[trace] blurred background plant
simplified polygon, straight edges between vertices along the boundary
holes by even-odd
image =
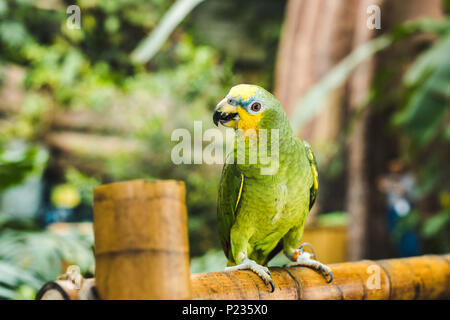
[[[186,183],[192,272],[220,270],[225,263],[216,232],[216,201],[221,165],[173,165],[169,152],[176,143],[169,141],[174,128],[193,129],[193,120],[202,121],[204,130],[212,127],[211,112],[219,99],[236,83],[255,83],[275,92],[285,107],[296,130],[311,142],[319,161],[322,185],[315,211],[333,212],[314,218],[305,240],[315,243],[325,238],[338,252],[335,235],[340,232],[352,228],[353,211],[345,201],[350,193],[353,170],[348,143],[362,136],[356,127],[365,121],[363,115],[368,109],[381,120],[370,127],[373,132],[381,131],[382,142],[365,141],[367,148],[385,156],[379,171],[366,178],[380,187],[374,193],[380,206],[375,212],[396,250],[386,250],[383,257],[450,251],[449,121],[450,59],[449,1],[438,1],[442,19],[417,19],[412,22],[396,21],[387,32],[361,46],[345,49],[340,63],[328,63],[324,57],[328,54],[336,56],[331,45],[345,43],[345,33],[333,43],[314,35],[297,40],[292,32],[317,32],[311,28],[299,29],[296,1],[182,0],[77,0],[0,0],[0,298],[32,298],[45,281],[53,280],[71,264],[78,264],[86,277],[94,273],[92,222],[92,189],[102,183],[134,179],[179,179]],[[351,111],[341,100],[338,115],[332,120],[343,124],[339,134],[322,144],[314,139],[310,123],[335,112],[325,101],[334,100],[336,89],[349,82],[356,68],[369,58],[379,56],[386,64],[377,68],[364,101]],[[423,33],[432,35],[431,40],[411,52],[409,59],[389,51]],[[80,29],[68,29],[66,8],[74,3],[81,8]],[[316,74],[318,79],[299,95],[294,85],[305,82],[310,74]],[[322,3],[323,10],[337,11],[339,5],[347,17],[349,2],[336,5]],[[320,72],[297,66],[294,59],[318,64]],[[294,74],[283,84],[284,64]],[[329,47],[312,50],[316,38]],[[298,0],[305,3],[304,11],[319,1]],[[368,236],[368,246],[381,247]],[[414,6],[404,0],[398,7]],[[286,46],[296,54],[284,55]],[[342,255],[328,260],[334,262],[344,259]],[[327,29],[340,30],[339,26],[327,25]],[[289,104],[282,91],[295,102]],[[274,263],[284,264],[279,256]],[[377,257],[369,252],[364,257]],[[308,54],[317,60],[308,61]]]
[[[450,60],[448,56],[450,49],[450,18],[440,20],[420,19],[397,25],[392,31],[362,45],[357,48],[339,63],[305,94],[299,102],[292,118],[292,126],[297,131],[312,118],[325,110],[327,106],[324,102],[337,88],[347,81],[357,66],[380,51],[388,49],[419,34],[426,32],[435,36],[434,42],[422,50],[412,62],[399,58],[395,59],[376,71],[371,89],[364,102],[350,112],[347,122],[337,141],[337,146],[329,157],[334,160],[340,156],[353,134],[353,127],[366,109],[371,108],[374,113],[382,114],[389,110],[390,114],[384,117],[388,121],[381,129],[394,136],[399,146],[395,159],[390,161],[387,175],[380,179],[380,189],[388,196],[388,210],[392,210],[389,222],[393,240],[398,246],[406,235],[412,236],[412,230],[425,240],[423,244],[434,252],[450,252],[450,210],[448,203],[450,184],[450,170],[448,170],[450,92]],[[392,74],[401,74],[401,69],[406,70],[399,83],[392,87]],[[420,254],[420,243],[406,245],[415,248],[411,253]],[[407,205],[403,212],[397,212],[396,205]],[[414,208],[414,204],[422,206],[422,215]],[[334,169],[331,165],[328,169],[328,175]]]
[[[189,227],[192,256],[199,256],[218,244],[215,228],[215,209],[220,166],[174,166],[170,160],[171,132],[176,128],[192,129],[194,119],[203,121],[205,129],[212,126],[210,114],[218,100],[234,83],[253,82],[270,88],[278,39],[284,10],[284,1],[249,1],[243,5],[237,1],[209,1],[194,11],[171,33],[151,61],[144,63],[134,62],[131,54],[147,37],[175,2],[171,0],[79,1],[24,0],[10,1],[0,0],[0,138],[0,216],[2,220],[0,227],[0,298],[31,298],[42,284],[62,273],[69,264],[78,264],[85,275],[93,274],[92,233],[80,222],[92,220],[92,188],[101,183],[138,178],[150,179],[173,178],[186,181],[188,195]],[[81,8],[81,29],[68,29],[66,8],[74,3]],[[259,18],[241,11],[242,6],[250,10],[256,10],[266,22],[259,25]]]

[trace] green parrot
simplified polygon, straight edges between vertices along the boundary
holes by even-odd
[[[241,84],[233,87],[225,98],[216,106],[213,117],[213,122],[236,130],[234,149],[227,157],[221,176],[218,200],[218,225],[222,247],[228,259],[227,270],[249,269],[256,273],[266,284],[270,284],[273,293],[275,287],[269,270],[266,266],[269,260],[282,250],[292,262],[289,266],[303,266],[311,268],[323,275],[329,283],[334,279],[331,269],[313,258],[312,254],[304,250],[306,243],[300,245],[304,229],[306,218],[316,199],[318,188],[318,173],[315,157],[308,143],[297,138],[291,128],[286,115],[281,105],[271,93],[256,85]],[[270,165],[272,169],[264,171],[268,167],[267,162],[257,161],[250,162],[249,151],[255,140],[258,144],[257,156],[261,154],[259,145],[266,147],[267,154],[273,161]],[[239,162],[239,153],[245,150],[245,158]],[[266,139],[262,139],[262,131],[267,134]],[[238,138],[245,143],[239,144]]]

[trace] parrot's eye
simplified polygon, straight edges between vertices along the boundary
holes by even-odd
[[[261,104],[258,102],[254,102],[251,106],[251,110],[254,112],[259,112],[261,109]]]

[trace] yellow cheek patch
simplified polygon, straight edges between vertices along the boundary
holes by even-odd
[[[242,107],[238,106],[237,105],[237,109],[240,119],[238,123],[238,129],[245,131],[249,129],[253,129],[257,131],[259,127],[258,126],[260,121],[262,117],[262,112],[261,112],[257,114],[248,114]]]
[[[240,85],[235,86],[230,90],[229,95],[236,98],[240,97],[241,99],[245,101],[249,101],[251,98],[255,96],[258,87],[251,85],[242,84]]]
[[[236,128],[236,120],[231,120],[227,122],[222,124],[223,126],[231,128]]]

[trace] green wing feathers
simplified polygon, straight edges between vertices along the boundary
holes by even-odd
[[[309,209],[310,211],[314,204],[317,197],[318,189],[318,175],[317,162],[314,154],[312,150],[310,145],[305,141],[303,141],[306,151],[308,160],[309,160],[310,165],[313,178],[313,184],[310,189],[310,195]]]
[[[239,201],[242,193],[244,178],[242,174],[239,170],[236,164],[225,164],[223,169],[220,183],[217,216],[218,214],[218,226],[222,247],[227,257],[231,256],[230,243],[230,230],[233,225],[239,209]]]
[[[221,178],[219,191],[217,215],[218,215],[218,226],[222,247],[228,259],[232,259],[231,254],[230,232],[232,227],[234,224],[239,211],[239,206],[244,184],[244,177],[237,165],[233,163],[224,165]],[[309,161],[313,182],[310,188],[310,192],[309,211],[313,206],[317,198],[318,186],[318,172],[316,159],[312,150],[308,143],[303,141],[307,157]]]

